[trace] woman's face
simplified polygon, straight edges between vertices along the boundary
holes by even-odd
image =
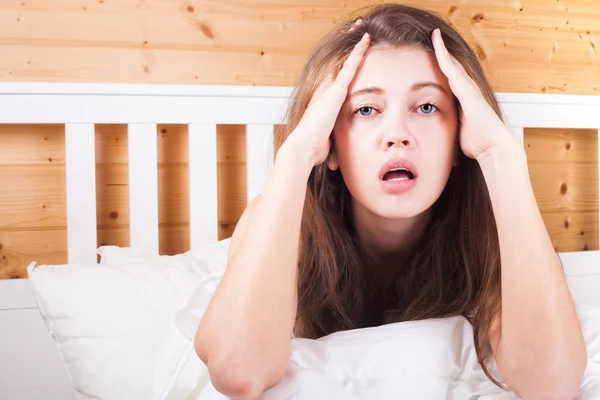
[[[391,48],[387,47],[374,47],[369,51],[349,88],[348,96],[340,112],[334,128],[334,147],[332,156],[328,165],[332,169],[340,168],[345,182],[355,202],[373,213],[382,217],[395,219],[413,217],[429,209],[442,193],[457,155],[457,134],[458,122],[456,105],[447,79],[440,70],[434,55],[416,47]]]

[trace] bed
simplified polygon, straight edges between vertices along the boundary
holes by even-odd
[[[156,123],[188,124],[189,139],[190,242],[192,250],[204,249],[194,260],[210,266],[210,246],[218,246],[221,268],[227,242],[218,242],[217,229],[216,128],[218,124],[242,124],[247,126],[247,201],[259,194],[264,186],[273,160],[273,127],[281,122],[292,88],[270,87],[217,86],[32,83],[0,83],[0,124],[65,124],[68,251],[68,265],[96,265],[97,255],[94,138],[94,125],[104,123],[127,124],[129,153],[130,248],[125,256],[118,249],[107,247],[102,257],[129,257],[129,264],[139,263],[138,257],[149,263],[173,263],[178,258],[162,259],[158,256],[157,176]],[[90,398],[73,389],[71,381],[76,378],[65,366],[65,354],[58,351],[54,338],[48,334],[48,316],[40,313],[40,298],[26,279],[0,281],[0,360],[3,372],[0,376],[0,395],[7,399],[47,399]],[[530,127],[600,129],[600,98],[592,96],[498,93],[506,122],[517,139],[523,142],[524,129]],[[559,253],[576,304],[600,307],[600,250]],[[191,285],[183,296],[193,296]],[[183,301],[173,298],[174,308]]]

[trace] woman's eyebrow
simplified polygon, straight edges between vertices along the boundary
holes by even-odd
[[[436,89],[437,89],[445,94],[450,97],[452,97],[448,90],[441,85],[435,82],[431,81],[424,81],[420,82],[417,82],[411,86],[411,91],[417,91],[427,87],[432,87]]]
[[[449,97],[452,97],[451,93],[444,87],[438,83],[431,81],[421,81],[413,84],[410,89],[412,92],[420,90],[427,87],[431,87],[436,89],[440,91]],[[367,87],[355,91],[350,94],[346,99],[349,100],[354,97],[359,95],[368,94],[372,93],[380,95],[384,93],[384,90],[380,87]]]
[[[384,92],[383,88],[377,87],[365,87],[367,88],[360,89],[353,92],[348,96],[348,100],[355,96],[356,96],[369,93],[379,94],[383,94]]]

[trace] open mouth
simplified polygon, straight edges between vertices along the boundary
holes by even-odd
[[[393,168],[384,174],[382,179],[385,181],[398,181],[413,180],[415,177],[413,173],[406,168]]]

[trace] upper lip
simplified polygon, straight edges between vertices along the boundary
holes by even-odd
[[[409,171],[413,174],[414,178],[416,178],[418,174],[415,165],[409,160],[405,158],[392,158],[383,164],[379,171],[379,179],[383,179],[383,176],[392,169],[401,168],[407,169]]]

